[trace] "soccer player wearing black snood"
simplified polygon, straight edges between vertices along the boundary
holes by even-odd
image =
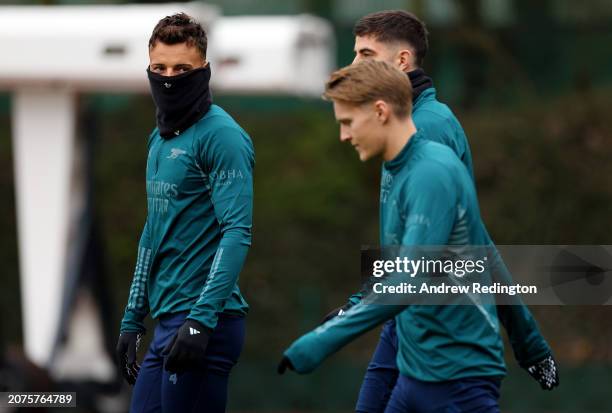
[[[225,411],[229,374],[237,362],[243,346],[245,317],[249,308],[238,287],[238,279],[251,242],[254,151],[250,137],[223,109],[213,104],[209,84],[212,69],[206,59],[207,35],[199,24],[183,12],[160,20],[149,41],[150,64],[147,70],[152,96],[156,106],[156,127],[149,137],[146,175],[147,217],[140,241],[135,271],[117,345],[117,358],[121,372],[128,383],[134,385],[130,412],[199,412],[220,413]],[[137,361],[137,347],[145,330],[143,320],[149,313],[157,322],[151,342],[141,366]]]

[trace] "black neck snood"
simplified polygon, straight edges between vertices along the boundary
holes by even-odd
[[[210,63],[206,67],[194,69],[182,74],[170,77],[157,74],[147,70],[152,96],[157,109],[156,114],[157,124],[160,134],[164,138],[170,138],[178,135],[198,121],[210,108],[212,101],[209,85],[211,74]]]
[[[429,88],[433,87],[433,83],[432,79],[425,74],[424,70],[419,68],[415,70],[408,72],[408,76],[412,86],[413,90],[413,102],[416,101],[420,94],[425,90]]]

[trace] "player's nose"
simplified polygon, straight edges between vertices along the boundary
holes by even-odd
[[[348,132],[341,131],[340,134],[340,141],[343,142],[349,142],[352,138],[351,134],[347,133]]]
[[[349,126],[344,123],[340,123],[340,141],[343,142],[347,142],[351,140],[352,136],[350,132],[351,130]]]

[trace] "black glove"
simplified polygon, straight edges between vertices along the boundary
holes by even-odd
[[[140,366],[136,360],[137,353],[143,334],[142,332],[121,332],[116,347],[116,352],[117,362],[121,372],[128,384],[134,385],[140,369]]]
[[[287,369],[287,368],[293,371],[295,371],[294,367],[289,359],[285,356],[283,356],[283,357],[278,365],[277,369],[277,373],[281,375],[284,374]]]
[[[353,306],[349,303],[343,306],[336,308],[327,314],[323,319],[320,324],[323,324],[337,316],[340,316],[344,314],[348,309],[352,307]]]
[[[191,368],[203,365],[205,357],[205,353],[212,330],[204,326],[200,323],[191,319],[186,319],[185,321],[171,341],[162,352],[168,355],[165,364],[165,369],[170,372],[175,373],[180,373]]]
[[[553,355],[550,355],[533,365],[526,368],[528,372],[540,385],[543,390],[553,390],[553,388],[558,386],[560,382],[559,380],[558,367]]]

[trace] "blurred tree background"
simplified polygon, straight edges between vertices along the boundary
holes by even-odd
[[[440,99],[451,106],[464,126],[472,148],[482,214],[497,244],[611,244],[612,160],[612,2],[608,0],[571,1],[567,0],[432,0],[338,1],[216,0],[225,14],[287,14],[311,12],[332,20],[336,29],[339,66],[352,61],[352,25],[360,16],[374,10],[401,8],[414,11],[429,24],[431,49],[424,67],[434,80]],[[375,330],[336,355],[313,375],[277,378],[274,365],[284,348],[294,339],[317,324],[325,313],[345,300],[359,285],[359,247],[378,243],[378,163],[360,164],[352,148],[338,143],[338,130],[329,104],[317,100],[264,96],[219,96],[215,99],[252,135],[256,151],[254,239],[240,283],[251,306],[245,351],[232,379],[231,405],[236,411],[286,409],[351,411],[364,370],[379,335]],[[147,136],[154,123],[154,108],[149,96],[83,95],[80,109],[95,118],[95,212],[103,234],[108,275],[116,306],[114,318],[118,327],[134,267],[137,244],[146,212],[144,176]],[[510,374],[503,386],[502,405],[509,411],[612,412],[607,392],[612,382],[612,307],[553,307],[532,308],[561,365],[562,390],[547,395],[518,368],[507,346]],[[0,260],[3,264],[0,298],[9,316],[3,316],[2,332],[9,342],[20,343],[19,288],[10,126],[10,95],[0,95]],[[30,1],[34,4],[78,3],[74,1]]]

